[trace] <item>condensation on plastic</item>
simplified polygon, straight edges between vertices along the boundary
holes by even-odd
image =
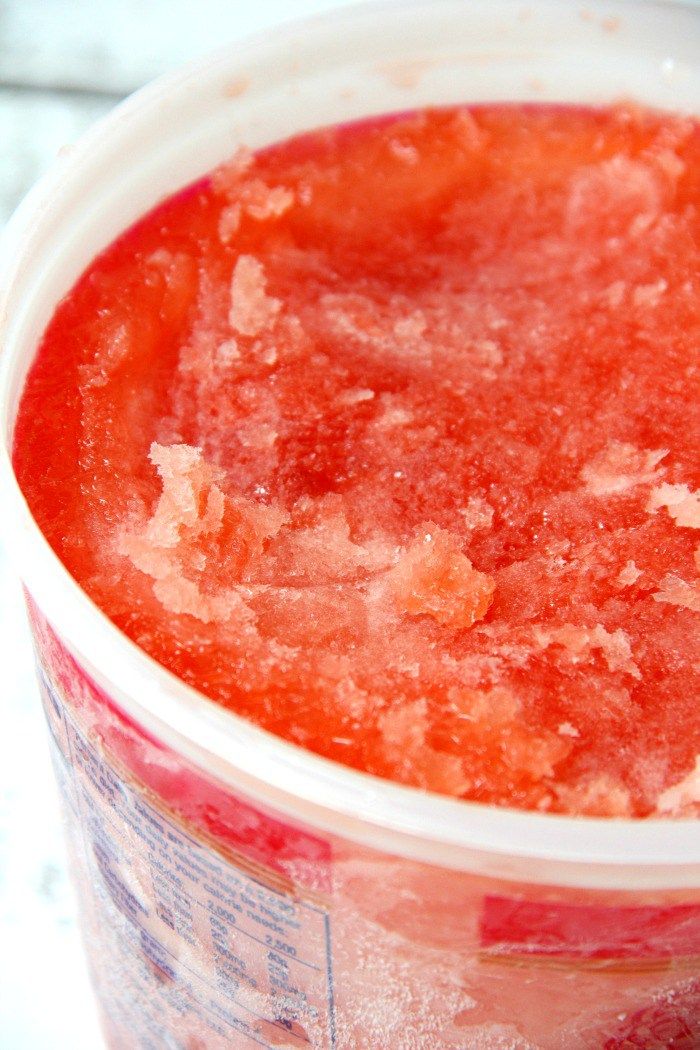
[[[502,1050],[700,1046],[700,824],[690,821],[608,821],[512,812],[444,799],[368,777],[301,751],[216,707],[151,661],[115,629],[71,580],[38,532],[11,473],[9,450],[18,397],[37,342],[57,302],[100,248],[164,196],[201,175],[243,143],[254,148],[315,126],[428,104],[513,99],[607,102],[622,98],[700,113],[700,8],[674,3],[528,3],[432,0],[358,8],[295,25],[226,50],[140,92],[84,138],[22,206],[4,236],[1,267],[0,489],[17,561],[27,587],[39,674],[62,794],[90,964],[111,1050],[280,1047]]]

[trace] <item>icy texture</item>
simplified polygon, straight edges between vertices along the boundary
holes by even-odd
[[[237,259],[231,282],[231,305],[228,316],[231,327],[235,332],[245,336],[256,336],[272,324],[282,305],[280,301],[268,296],[265,291],[266,281],[263,268],[260,262],[251,256],[243,255]]]
[[[631,586],[643,575],[642,571],[638,568],[633,560],[629,560],[623,568],[618,574],[616,579],[618,586],[623,587]]]
[[[667,574],[660,582],[660,590],[653,594],[654,601],[663,602],[692,610],[700,613],[700,586],[696,580],[691,584],[672,574]]]
[[[654,511],[661,507],[666,507],[669,514],[679,526],[690,528],[700,528],[700,491],[691,492],[686,484],[664,484],[652,490],[647,510]]]
[[[586,483],[587,490],[594,495],[603,496],[624,492],[636,486],[648,484],[657,480],[660,474],[656,468],[658,463],[669,454],[667,450],[641,452],[630,444],[613,441],[582,470],[582,476]]]
[[[612,816],[686,813],[692,803],[700,738],[697,706],[699,575],[698,419],[700,132],[694,122],[628,107],[604,110],[492,106],[426,113],[311,134],[254,156],[243,149],[209,178],[162,205],[99,258],[57,311],[28,384],[17,429],[17,468],[32,508],[52,544],[92,597],[146,650],[214,699],[292,741],[358,768],[432,790],[501,805]]]
[[[494,578],[475,570],[470,561],[461,551],[459,539],[429,523],[427,531],[422,531],[399,560],[392,574],[392,590],[401,613],[410,616],[428,616],[444,626],[466,628],[484,617],[491,602],[495,585]]]
[[[660,813],[669,813],[675,815],[695,816],[699,814],[700,808],[700,755],[697,755],[694,768],[678,783],[668,788],[659,796],[658,809]]]
[[[204,622],[228,620],[233,612],[245,609],[239,594],[226,583],[242,577],[270,538],[275,536],[288,515],[250,500],[228,498],[220,486],[224,481],[223,474],[203,462],[200,451],[187,445],[160,446],[154,442],[149,457],[160,475],[163,490],[153,513],[143,530],[124,533],[119,544],[119,551],[128,557],[138,569],[154,580],[154,594],[169,611],[177,614],[186,613]]]

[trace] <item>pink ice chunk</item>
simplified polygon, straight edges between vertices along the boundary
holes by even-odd
[[[246,213],[256,220],[261,221],[279,217],[287,211],[294,202],[294,193],[289,189],[282,186],[270,187],[259,178],[245,183],[241,191],[241,200]]]
[[[257,259],[249,255],[241,255],[237,261],[231,281],[231,306],[229,312],[229,323],[234,330],[242,335],[252,337],[257,336],[272,324],[281,309],[282,304],[280,300],[268,296],[266,292],[266,278],[263,266]]]
[[[628,560],[626,564],[619,573],[616,579],[617,585],[621,587],[631,586],[643,575],[643,571],[638,568],[633,560]]]
[[[522,708],[522,702],[511,690],[498,686],[487,690],[458,687],[451,687],[448,693],[451,709],[455,711],[460,719],[477,724],[485,723],[491,726],[502,726],[517,722]]]
[[[574,785],[556,785],[554,789],[557,796],[564,805],[573,812],[581,815],[613,817],[628,817],[631,813],[631,802],[629,790],[621,782],[606,774],[601,774]]]
[[[85,389],[105,387],[109,382],[111,377],[123,363],[127,362],[132,349],[133,341],[129,325],[121,323],[114,326],[111,331],[105,332],[91,362],[78,366],[82,383]]]
[[[694,816],[700,803],[700,754],[696,758],[694,767],[684,778],[661,793],[657,803],[657,809],[659,813],[677,816]]]
[[[219,219],[218,230],[219,237],[223,244],[229,244],[240,227],[242,208],[240,202],[235,202],[222,209]]]
[[[183,530],[188,530],[192,537],[219,530],[223,519],[224,495],[218,484],[222,479],[221,473],[204,461],[200,449],[183,444],[168,446],[153,443],[148,457],[157,469],[163,485],[163,489],[154,513],[148,524],[145,536],[154,546],[166,548],[174,547],[179,541]]]
[[[458,511],[464,520],[466,527],[473,531],[480,530],[485,530],[491,527],[494,514],[494,509],[488,502],[480,497],[476,496],[468,499],[466,506]]]
[[[468,343],[465,348],[470,357],[474,359],[477,363],[487,367],[489,369],[493,369],[503,364],[504,358],[503,352],[499,344],[491,339],[477,339]]]
[[[284,214],[294,203],[294,193],[284,186],[270,187],[260,179],[251,179],[242,182],[236,187],[232,185],[227,194],[231,202],[221,210],[218,228],[219,236],[222,243],[227,244],[232,241],[240,226],[244,214],[259,222],[277,218]]]
[[[643,215],[652,220],[658,216],[663,203],[663,177],[647,163],[618,154],[603,162],[580,168],[572,178],[566,214],[567,231],[572,235],[581,234],[585,236],[588,230],[605,232],[609,234],[626,232],[637,217]]]
[[[213,187],[219,193],[226,195],[237,190],[242,178],[252,165],[254,158],[252,151],[248,147],[240,146],[227,161],[214,171],[212,178]]]
[[[700,528],[700,490],[692,492],[686,484],[669,484],[665,483],[652,490],[646,509],[651,513],[662,507],[667,508],[669,514],[680,527]]]
[[[511,771],[516,777],[525,776],[536,781],[552,776],[556,765],[570,752],[573,744],[546,729],[534,730],[528,726],[522,715],[522,702],[516,694],[506,687],[496,686],[490,689],[474,689],[463,687],[453,687],[448,690],[450,710],[457,718],[459,727],[456,731],[465,746],[477,749],[484,756],[482,760],[488,765],[496,761]],[[474,772],[471,766],[467,772]],[[476,777],[482,775],[476,770]]]
[[[620,307],[625,297],[627,289],[627,285],[625,281],[618,279],[610,284],[602,293],[602,297],[605,302],[611,309],[616,310]]]
[[[496,583],[492,577],[475,569],[467,556],[462,553],[460,542],[454,535],[428,522],[422,526],[416,539],[401,556],[391,573],[391,586],[397,605],[403,613],[410,616],[428,615],[442,625],[459,628],[468,627],[484,617],[492,601]]]
[[[669,573],[662,578],[659,591],[653,594],[652,598],[657,602],[670,604],[696,612],[700,612],[700,588],[697,583],[690,584],[678,576]]]
[[[635,306],[652,308],[658,305],[662,297],[668,288],[668,282],[662,278],[657,281],[639,285],[635,289],[633,295],[633,301]]]
[[[353,540],[341,498],[332,493],[315,500],[302,496],[293,509],[294,528],[288,531],[276,549],[277,570],[291,577],[297,577],[308,582],[338,581],[356,579],[389,567],[392,561],[393,546],[382,540],[368,540],[358,543]]]
[[[426,700],[420,700],[398,706],[380,716],[378,723],[388,759],[395,765],[395,773],[398,779],[414,782],[426,789],[459,796],[468,790],[470,783],[465,775],[462,761],[459,756],[439,751],[429,745],[426,739],[429,725]]]
[[[124,531],[118,545],[119,552],[129,558],[137,569],[154,579],[154,595],[172,613],[187,613],[204,622],[228,620],[235,612],[241,621],[250,623],[252,616],[235,588],[250,562],[260,555],[267,540],[276,535],[287,517],[281,511],[240,498],[231,499],[223,492],[223,473],[205,461],[200,450],[188,445],[163,446],[156,443],[151,446],[150,459],[157,469],[162,483],[162,493],[146,526]]]
[[[338,404],[345,406],[350,406],[373,400],[375,396],[375,392],[368,388],[351,388],[339,394],[337,400]]]
[[[535,636],[538,643],[544,648],[553,645],[561,646],[570,653],[574,660],[587,659],[591,650],[600,649],[610,671],[623,671],[638,679],[642,676],[633,658],[629,639],[621,628],[609,633],[601,624],[589,627],[566,624],[555,628],[535,628]]]
[[[381,400],[383,407],[381,413],[375,418],[374,425],[379,431],[389,431],[401,428],[406,427],[414,421],[414,414],[406,407],[402,406],[398,399],[391,395],[383,395]]]
[[[658,480],[660,473],[656,468],[658,463],[668,454],[668,450],[639,450],[633,445],[616,441],[612,441],[581,470],[586,490],[593,495],[602,496],[622,493],[641,484],[651,484]]]
[[[394,322],[393,331],[396,337],[401,340],[419,340],[425,333],[427,326],[427,320],[423,311],[418,308],[406,316],[398,319]]]
[[[242,598],[233,590],[212,594],[203,593],[198,584],[180,575],[171,574],[154,582],[153,589],[155,596],[168,611],[175,614],[188,614],[204,623],[228,621],[236,610],[240,619],[253,619]]]
[[[389,143],[389,148],[392,154],[398,159],[407,165],[412,167],[418,164],[420,159],[420,154],[416,147],[409,143],[405,143],[398,139],[392,139]]]
[[[233,337],[218,345],[215,352],[215,359],[217,363],[227,368],[241,359],[241,352],[237,342]]]

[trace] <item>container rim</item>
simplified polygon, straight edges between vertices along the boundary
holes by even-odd
[[[229,784],[242,787],[264,803],[301,820],[395,853],[452,867],[495,872],[505,878],[528,880],[544,883],[616,888],[700,886],[700,820],[571,817],[496,807],[444,797],[387,781],[325,759],[279,738],[214,703],[163,668],[120,632],[84,593],[53,552],[33,518],[11,467],[11,441],[22,347],[14,291],[36,265],[30,254],[47,216],[75,182],[87,158],[115,152],[134,127],[145,127],[164,98],[185,97],[222,62],[235,74],[238,58],[264,47],[268,55],[283,54],[291,37],[303,34],[309,46],[321,50],[338,31],[359,33],[377,18],[385,22],[410,8],[413,17],[460,6],[452,0],[381,1],[350,6],[289,23],[224,47],[158,79],[123,102],[85,134],[25,198],[0,238],[0,424],[0,501],[8,539],[30,593],[77,657],[127,712],[169,746]],[[700,8],[690,0],[593,0],[585,7],[603,14],[642,8],[693,12],[700,25]],[[526,7],[551,7],[553,0],[537,0]]]

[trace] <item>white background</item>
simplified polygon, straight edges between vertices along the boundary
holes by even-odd
[[[155,76],[223,42],[288,19],[339,6],[336,0],[9,0],[0,4],[0,227],[24,193],[47,168],[58,151],[127,94]],[[0,503],[0,1046],[4,1050],[99,1050],[102,1046],[75,919],[75,903],[66,874],[62,831],[19,584],[14,574],[11,553],[3,544]]]

